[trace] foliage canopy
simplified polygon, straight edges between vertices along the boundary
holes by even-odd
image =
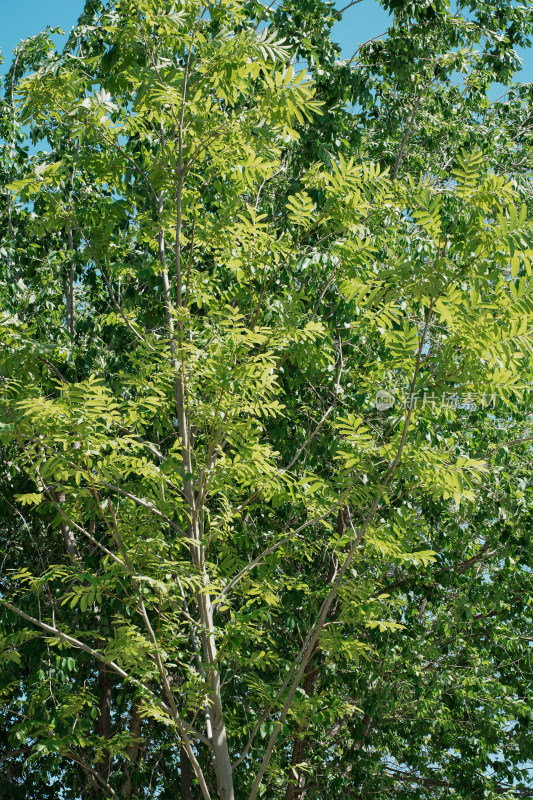
[[[295,798],[370,797],[421,798],[531,796],[527,767],[531,753],[531,395],[533,303],[529,87],[517,85],[493,104],[486,97],[491,81],[510,82],[518,64],[514,46],[527,44],[533,23],[530,3],[495,2],[383,2],[394,13],[388,36],[363,45],[350,61],[341,61],[329,34],[340,13],[327,1],[287,0],[273,9],[254,1],[89,0],[62,53],[55,52],[50,30],[19,45],[6,80],[0,116],[2,193],[0,405],[0,532],[4,551],[0,581],[1,797],[63,798]],[[25,136],[48,145],[30,156]]]

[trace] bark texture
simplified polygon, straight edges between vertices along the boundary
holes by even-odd
[[[96,731],[99,737],[106,740],[110,739],[112,735],[111,714],[112,676],[105,664],[100,663],[98,669],[99,699],[99,713],[96,722]],[[103,758],[97,765],[97,771],[99,776],[107,782],[111,769],[111,760],[109,751],[105,750]]]

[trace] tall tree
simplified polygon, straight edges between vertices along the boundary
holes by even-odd
[[[516,3],[504,2],[496,25],[477,2],[468,21],[444,5],[399,3],[381,64],[363,49],[370,66],[333,65],[336,50],[324,37],[337,15],[330,4],[285,4],[273,12],[256,3],[90,2],[62,55],[55,54],[48,34],[29,40],[15,57],[3,105],[5,242],[2,299],[2,534],[5,547],[1,595],[4,795],[54,797],[60,780],[64,797],[278,798],[387,795],[410,797],[528,794],[523,765],[529,759],[531,586],[529,465],[533,240],[524,179],[515,176],[527,153],[527,133],[511,154],[509,124],[479,91],[465,111],[465,138],[453,117],[437,142],[419,121],[438,96],[435,124],[445,122],[452,101],[442,87],[458,64],[457,44],[483,35],[491,43],[508,22],[519,32],[502,49],[509,72],[496,72],[486,54],[463,54],[470,81],[511,75],[512,45],[526,36],[530,22]],[[28,124],[50,150],[27,158],[20,132]],[[342,107],[365,85],[378,116]],[[429,53],[444,69],[421,97],[421,71]],[[503,138],[484,145],[483,109]],[[391,122],[390,103],[400,96],[409,117]],[[316,83],[290,65],[295,57],[308,59]],[[512,110],[528,129],[520,89]],[[335,81],[328,85],[319,74],[328,58]],[[408,75],[399,68],[418,51]]]

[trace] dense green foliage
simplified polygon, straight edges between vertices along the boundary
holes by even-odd
[[[388,36],[368,43],[343,62],[330,34],[340,14],[326,0],[288,0],[270,9],[255,1],[89,0],[62,53],[55,53],[50,30],[19,45],[7,77],[1,109],[0,395],[0,539],[3,548],[0,576],[0,798],[162,798],[201,799],[460,798],[533,797],[530,781],[532,697],[531,398],[533,309],[530,87],[515,86],[497,103],[486,99],[491,81],[509,82],[518,66],[514,46],[527,44],[533,21],[531,4],[510,0],[457,2],[383,2],[393,13]],[[33,142],[47,143],[31,156],[24,136],[28,128]]]

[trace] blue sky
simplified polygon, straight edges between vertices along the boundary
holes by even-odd
[[[4,64],[0,66],[0,73],[8,68],[12,50],[21,39],[38,33],[48,25],[61,27],[68,32],[76,20],[83,7],[83,0],[28,0],[15,0],[3,14],[0,35],[0,49],[4,56]],[[348,58],[352,56],[358,45],[386,30],[389,17],[376,0],[365,0],[349,10],[342,21],[335,28],[335,39],[341,44],[344,56]],[[520,76],[523,81],[533,81],[533,49],[521,54],[524,59],[524,68]],[[339,0],[336,6],[341,8],[347,4],[347,0]]]
[[[0,48],[4,57],[4,63],[0,68],[3,72],[9,65],[11,51],[21,39],[38,33],[48,25],[59,26],[67,33],[72,27],[83,8],[83,0],[30,0],[16,0],[8,5],[9,11],[4,12],[0,34]],[[343,48],[343,53],[349,58],[360,43],[386,30],[388,17],[376,0],[365,0],[347,12],[345,18],[336,28],[336,38]],[[340,0],[336,7],[342,8],[349,0]]]

